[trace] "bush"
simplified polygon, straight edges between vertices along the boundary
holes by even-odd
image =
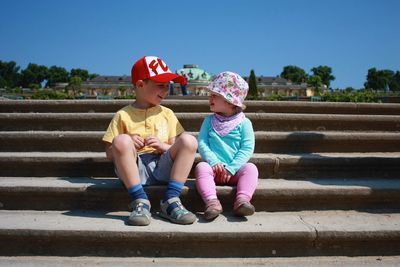
[[[265,98],[267,99],[265,100],[270,101],[281,101],[285,100],[285,96],[278,94],[274,94]]]
[[[348,89],[344,90],[338,90],[330,92],[325,92],[315,96],[314,98],[321,98],[317,101],[326,102],[347,102],[370,103],[375,102],[379,103],[384,102],[390,102],[394,100],[390,97],[400,97],[400,92],[383,92],[367,90],[363,89],[359,90],[353,90]],[[274,94],[266,97],[247,96],[246,100],[256,100],[279,101],[296,100],[295,97],[290,97],[278,94]],[[307,101],[305,97],[302,97],[301,100]],[[312,97],[308,97],[309,101],[312,101]]]
[[[56,91],[45,89],[43,90],[37,90],[31,97],[31,99],[40,99],[44,100],[53,99],[71,99],[73,98],[64,93]]]
[[[343,91],[339,91],[322,93],[321,96],[325,102],[365,102],[369,103],[374,102],[379,102],[378,98],[394,96],[399,96],[399,94],[393,93],[378,92],[367,90],[355,90],[353,91],[347,90]]]

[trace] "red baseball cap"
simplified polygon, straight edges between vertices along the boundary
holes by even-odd
[[[164,61],[160,58],[153,56],[144,56],[136,62],[133,66],[131,71],[131,75],[132,83],[135,84],[139,80],[143,80],[150,79],[156,82],[161,82],[163,83],[172,81],[181,83],[183,77],[179,75],[172,73],[169,68]]]

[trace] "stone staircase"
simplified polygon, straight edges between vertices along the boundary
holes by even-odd
[[[165,186],[151,186],[146,189],[152,202],[153,220],[148,227],[134,227],[126,224],[130,199],[122,185],[115,177],[112,164],[106,160],[101,138],[114,113],[131,101],[0,101],[0,256],[39,255],[66,256],[206,257],[274,257],[400,255],[400,104],[317,103],[248,101],[246,115],[252,120],[256,137],[256,149],[251,161],[258,166],[260,174],[259,185],[252,199],[258,213],[248,218],[233,217],[230,212],[236,188],[219,186],[218,193],[226,212],[213,222],[203,221],[201,214],[203,204],[194,187],[193,172],[181,197],[186,207],[198,214],[198,222],[188,226],[174,225],[158,217],[159,201],[164,192]],[[173,109],[186,130],[196,136],[203,119],[208,112],[207,100],[165,100],[162,104]],[[197,154],[196,163],[201,160]]]

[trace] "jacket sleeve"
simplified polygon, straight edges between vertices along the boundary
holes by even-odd
[[[201,156],[203,160],[204,160],[212,166],[217,165],[215,164],[221,163],[220,162],[214,152],[210,149],[209,136],[209,132],[211,129],[211,124],[210,122],[211,116],[207,116],[204,120],[200,129],[200,131],[198,137],[198,149]]]
[[[243,125],[241,135],[241,148],[236,154],[233,159],[225,168],[233,175],[246,163],[248,162],[253,154],[255,145],[255,139],[254,132],[252,124],[250,120],[246,118],[243,122]]]

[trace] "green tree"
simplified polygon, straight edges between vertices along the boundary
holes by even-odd
[[[1,75],[0,77],[0,88],[7,88],[8,87],[7,82]]]
[[[364,85],[366,89],[377,90],[381,90],[392,89],[390,88],[391,84],[394,88],[396,87],[395,82],[396,77],[394,72],[390,70],[384,69],[386,70],[377,70],[376,68],[372,68],[368,70],[367,79],[367,80],[364,84]]]
[[[128,87],[123,86],[119,86],[118,89],[119,93],[120,91],[120,96],[126,96],[127,88]]]
[[[87,70],[83,69],[76,68],[78,69],[71,69],[70,74],[70,78],[75,77],[80,77],[82,81],[87,81],[89,78],[89,72]]]
[[[354,92],[357,90],[352,87],[347,87],[343,90],[348,93]]]
[[[69,82],[69,75],[68,71],[65,68],[61,67],[53,66],[49,68],[49,73],[47,81],[46,87],[54,87],[56,83],[65,83]]]
[[[284,67],[282,72],[280,75],[280,77],[284,78],[293,82],[294,83],[302,83],[306,82],[308,77],[307,76],[306,72],[301,68],[293,65],[289,65]]]
[[[90,80],[95,78],[99,76],[98,74],[92,73],[94,74],[89,74],[89,78]]]
[[[254,70],[251,70],[249,78],[249,90],[248,95],[251,96],[256,97],[258,96],[258,92],[256,76]]]
[[[396,71],[396,72],[393,76],[390,82],[389,81],[389,86],[391,91],[400,91],[400,71]]]
[[[77,76],[75,76],[70,78],[69,85],[68,84],[67,89],[71,89],[73,93],[73,97],[76,97],[77,93],[77,91],[79,91],[81,87],[82,81],[81,77]]]
[[[0,61],[0,87],[3,88],[13,88],[17,86],[18,86],[19,82],[20,76],[19,72],[20,68],[14,61],[6,62]]]
[[[313,76],[309,77],[309,78],[307,82],[307,84],[315,88],[315,91],[319,96],[320,92],[321,94],[320,89],[322,86],[323,85],[322,80],[320,76]]]
[[[327,88],[330,88],[330,82],[334,80],[335,80],[335,76],[332,75],[332,69],[328,66],[319,66],[311,69],[311,70],[314,74],[314,76],[318,76],[320,77],[323,84],[327,86]]]
[[[41,84],[43,81],[47,79],[49,73],[47,67],[42,65],[38,65],[33,63],[29,63],[26,69],[22,70],[21,75],[21,81],[20,85],[23,87],[36,88],[41,88]]]

